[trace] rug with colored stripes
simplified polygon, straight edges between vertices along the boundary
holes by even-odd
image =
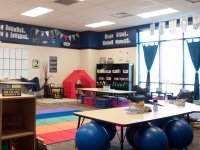
[[[64,107],[66,108],[58,108],[41,110],[37,110],[36,117],[36,133],[39,138],[43,139],[45,144],[52,144],[57,142],[61,142],[69,140],[74,140],[77,126],[77,123],[78,117],[74,116],[73,114],[74,112],[78,112],[81,110],[77,110]],[[90,122],[90,120],[85,120],[84,123]]]

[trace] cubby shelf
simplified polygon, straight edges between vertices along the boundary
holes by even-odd
[[[36,148],[36,137],[35,124],[36,116],[35,118],[36,110],[36,105],[35,96],[31,95],[24,95],[20,96],[11,96],[9,97],[0,95],[0,118],[1,122],[0,123],[0,149],[2,149],[2,141],[5,140],[9,140],[11,144],[10,145],[14,144],[17,145],[17,150],[35,150]]]
[[[104,85],[102,84],[109,84],[112,89],[125,90],[132,90],[133,82],[133,64],[127,63],[124,63],[120,64],[97,64],[96,69],[96,82],[97,82],[96,86],[100,88]]]

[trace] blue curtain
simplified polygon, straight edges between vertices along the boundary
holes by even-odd
[[[191,59],[193,63],[194,67],[196,71],[195,75],[194,90],[194,99],[197,100],[199,99],[199,76],[198,71],[200,67],[200,42],[190,42],[192,43],[187,42],[190,54]]]
[[[159,45],[155,45],[155,44],[153,45],[149,45],[147,46],[143,45],[144,56],[146,65],[148,71],[147,74],[146,87],[149,88],[150,91],[150,72],[152,65],[154,61],[158,46]]]

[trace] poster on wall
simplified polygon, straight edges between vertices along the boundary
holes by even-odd
[[[49,64],[50,69],[49,67],[49,72],[54,73],[58,72],[57,71],[57,57],[55,56],[50,56],[49,62],[50,66]]]
[[[38,59],[33,59],[32,62],[32,68],[35,69],[39,69],[40,65],[40,60]]]

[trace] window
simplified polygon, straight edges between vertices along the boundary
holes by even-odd
[[[17,49],[13,48],[1,47],[0,50],[0,79],[8,78],[9,79],[20,79],[22,75],[22,77],[27,77],[28,71],[28,51],[24,49]]]
[[[191,40],[193,38],[200,37],[200,32],[195,31],[192,26],[189,26],[187,33],[182,34],[180,27],[176,27],[176,33],[174,34],[170,33],[168,28],[164,30],[164,34],[159,36],[157,29],[152,37],[149,30],[144,30],[139,32],[139,40],[138,44],[139,56],[139,71],[138,75],[139,79],[139,85],[143,87],[146,85],[147,70],[144,58],[143,49],[142,44],[148,44],[155,42],[159,44],[158,48],[153,65],[152,65],[150,78],[151,84],[151,91],[155,91],[157,87],[161,87],[164,91],[166,90],[170,92],[173,91],[176,95],[179,91],[181,87],[189,90],[193,90],[194,88],[195,69],[194,68],[190,56],[187,44],[187,40]]]

